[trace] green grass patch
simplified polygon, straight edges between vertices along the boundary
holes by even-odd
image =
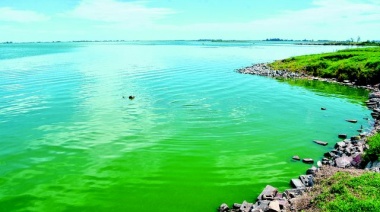
[[[365,164],[369,162],[370,161],[375,161],[379,159],[380,157],[380,134],[375,134],[375,135],[369,138],[367,144],[368,142],[369,148],[369,149],[365,151],[364,162]]]
[[[359,85],[375,84],[380,83],[380,47],[369,47],[367,48],[360,48],[341,50],[336,52],[293,57],[283,60],[279,60],[269,64],[272,69],[279,70],[285,70],[297,72],[304,72],[310,75],[327,78],[335,78],[339,81],[348,80],[355,82]]]
[[[344,172],[339,172],[331,177],[322,181],[323,190],[321,194],[314,199],[313,202],[320,210],[325,211],[380,211],[380,175],[376,173],[366,173],[360,176],[353,176],[348,173]]]

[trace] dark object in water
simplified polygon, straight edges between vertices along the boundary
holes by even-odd
[[[300,157],[297,155],[296,155],[291,158],[294,160],[300,161]]]
[[[130,95],[132,96],[127,97],[131,100],[135,99],[135,96],[134,96]]]
[[[320,145],[324,146],[328,145],[328,143],[323,141],[315,140],[312,141]]]
[[[314,162],[314,160],[310,158],[305,158],[302,160],[304,163],[313,164]]]
[[[326,110],[326,108],[322,107],[321,110]]]
[[[352,123],[357,123],[357,120],[346,119],[348,120],[345,121]]]
[[[347,138],[347,134],[339,134],[338,137],[343,139]]]

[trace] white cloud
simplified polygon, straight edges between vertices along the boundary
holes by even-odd
[[[223,21],[207,23],[196,17],[188,17],[182,12],[181,17],[187,17],[194,22],[185,25],[176,19],[176,11],[168,8],[151,7],[144,1],[123,2],[119,0],[82,0],[74,9],[63,14],[51,15],[50,20],[43,23],[28,24],[23,27],[9,25],[10,29],[5,33],[0,33],[0,39],[6,36],[5,40],[13,40],[16,34],[27,36],[26,40],[34,37],[38,40],[121,39],[188,39],[211,38],[234,39],[263,39],[271,37],[276,37],[294,39],[329,39],[344,40],[359,36],[364,40],[379,40],[380,34],[380,9],[380,0],[313,0],[311,7],[304,9],[283,11],[275,14],[271,14],[270,18],[230,22]],[[49,19],[49,17],[30,11],[16,11],[9,8],[0,8],[0,21],[5,20],[23,22],[40,21]],[[166,18],[164,22],[156,21],[161,18]],[[42,34],[40,30],[47,30]],[[0,27],[7,26],[3,23]],[[251,12],[255,13],[254,7]]]
[[[4,7],[0,8],[0,21],[16,22],[23,23],[37,22],[49,20],[49,17],[45,15],[33,11],[21,10],[15,10],[11,8],[7,7]]]
[[[171,14],[176,13],[172,10],[167,8],[151,8],[147,7],[141,2],[121,2],[114,0],[82,0],[82,2],[72,11],[67,14],[74,18],[79,18],[89,20],[122,24],[133,25],[151,23],[155,20],[159,19]]]
[[[204,37],[217,38],[227,34],[230,39],[249,39],[275,37],[299,39],[331,39],[344,40],[352,37],[361,36],[365,39],[378,39],[380,36],[380,20],[380,4],[371,1],[339,0],[334,1],[326,0],[313,0],[313,7],[307,9],[286,11],[274,15],[270,18],[255,20],[249,22],[223,23],[201,23],[182,26],[165,26],[172,31],[183,32],[192,32],[201,34],[203,31]]]
[[[269,19],[254,21],[251,23],[253,27],[264,27],[266,26],[271,29],[281,30],[287,33],[294,30],[296,32],[302,35],[310,35],[311,38],[313,34],[324,34],[327,38],[332,34],[340,34],[340,38],[345,35],[350,36],[357,35],[368,32],[369,30],[376,31],[375,29],[379,26],[380,20],[380,5],[365,3],[355,3],[354,1],[344,0],[331,1],[325,0],[316,0],[312,3],[316,6],[309,9],[294,11],[287,11],[275,17]],[[378,36],[380,32],[377,32]]]

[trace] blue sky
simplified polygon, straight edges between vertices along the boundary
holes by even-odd
[[[346,40],[360,36],[362,40],[380,40],[380,0],[252,0],[159,0],[18,0],[0,0],[0,41],[48,41],[121,39],[130,40],[187,39],[199,39],[203,38],[216,39],[240,39],[251,40],[277,37],[287,39],[315,39]]]

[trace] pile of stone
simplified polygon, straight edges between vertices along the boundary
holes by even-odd
[[[229,208],[227,204],[223,203],[218,210],[220,212],[267,212],[265,211],[277,212],[294,211],[298,202],[302,200],[301,197],[304,192],[308,189],[314,185],[314,178],[315,174],[319,169],[315,167],[311,167],[306,173],[306,175],[302,175],[295,179],[291,179],[290,183],[293,188],[285,190],[283,193],[280,193],[277,188],[267,185],[265,188],[253,203],[245,201],[241,204],[237,203],[233,204],[232,208]]]
[[[299,73],[286,70],[273,70],[265,63],[259,63],[261,64],[256,64],[249,67],[244,68],[240,69],[237,70],[238,73],[247,74],[257,75],[262,76],[277,78],[303,78],[307,77],[307,75],[303,73]]]
[[[325,153],[321,163],[325,165],[335,166],[341,168],[345,168],[354,167],[359,168],[359,166],[362,161],[362,156],[365,150],[369,148],[365,138],[366,133],[362,133],[361,136],[355,136],[336,143],[335,148],[331,151]]]
[[[373,91],[379,91],[380,85],[380,84],[374,85],[375,86],[370,85],[364,86],[360,85],[356,85],[356,82],[352,82],[349,80],[344,80],[340,82],[335,78],[325,78],[315,77],[310,75],[305,72],[301,71],[296,71],[296,72],[285,70],[274,70],[266,63],[258,63],[260,64],[255,64],[251,66],[235,70],[239,73],[255,75],[270,77],[274,78],[297,79],[301,78],[305,79],[323,81],[332,83],[336,83],[342,85],[358,88],[367,89]]]
[[[372,112],[371,114],[375,121],[374,125],[374,129],[372,132],[372,134],[380,131],[380,96],[379,85],[375,86],[374,85],[373,92],[369,96],[369,100],[366,101],[367,107],[372,110]]]

